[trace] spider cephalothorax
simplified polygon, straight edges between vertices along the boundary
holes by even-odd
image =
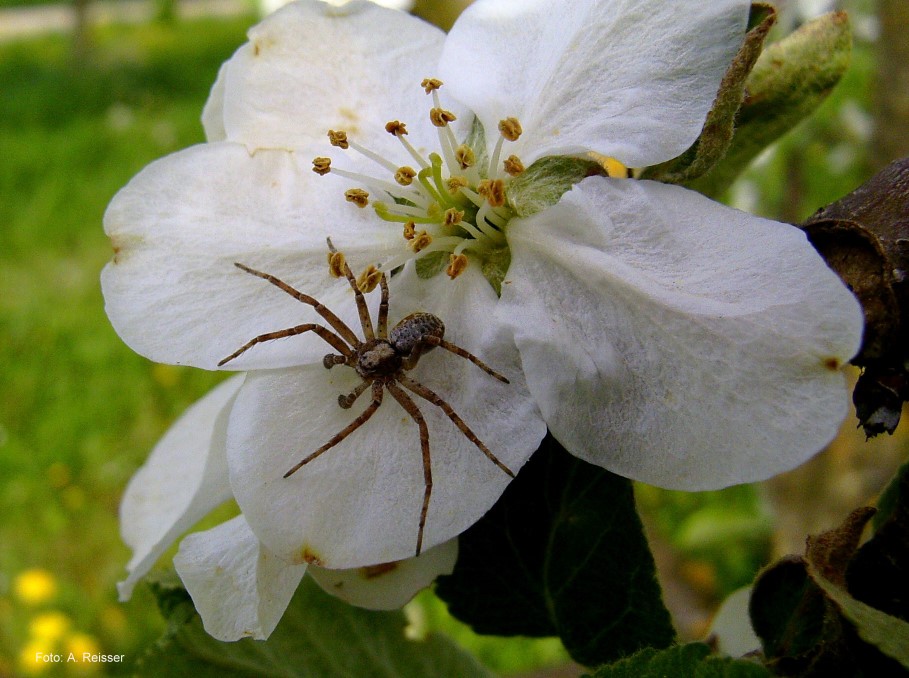
[[[363,341],[334,313],[314,298],[298,291],[273,275],[255,270],[240,263],[235,264],[239,269],[267,281],[301,302],[313,307],[331,328],[315,323],[308,323],[259,335],[219,362],[219,366],[226,364],[257,344],[313,331],[339,353],[326,354],[322,363],[328,370],[340,364],[354,369],[362,380],[352,392],[338,396],[338,406],[348,410],[367,388],[371,389],[372,401],[359,416],[322,446],[296,464],[284,474],[285,479],[336,445],[369,420],[382,403],[386,389],[416,423],[419,430],[425,487],[418,528],[416,555],[421,554],[424,530],[432,488],[432,475],[428,428],[424,417],[408,391],[440,408],[461,432],[498,467],[511,478],[514,473],[495,456],[443,398],[405,373],[416,366],[421,356],[433,348],[440,347],[472,362],[488,374],[505,383],[509,383],[507,379],[468,351],[443,339],[445,327],[441,319],[427,312],[414,313],[404,318],[389,331],[387,325],[389,302],[389,290],[386,275],[373,269],[365,271],[358,284],[341,252],[337,251],[329,240],[329,270],[336,275],[344,275],[353,289],[363,335]],[[376,327],[372,323],[361,285],[369,291],[375,287],[375,278],[382,291]]]

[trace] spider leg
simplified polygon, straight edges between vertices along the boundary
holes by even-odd
[[[338,334],[342,337],[352,346],[356,348],[361,343],[352,330],[337,316],[329,309],[316,299],[297,290],[278,278],[270,274],[258,271],[238,262],[234,262],[236,267],[250,274],[263,279],[274,285],[302,303],[312,306],[317,313],[336,330]]]
[[[373,399],[369,406],[354,420],[326,443],[311,454],[302,460],[285,473],[283,477],[287,478],[302,467],[315,459],[325,452],[338,444],[342,441],[351,433],[361,426],[372,416],[382,403],[384,391],[381,383],[375,380],[372,384],[372,391]]]
[[[433,336],[429,336],[422,341],[429,346],[438,346],[468,360],[487,373],[502,382],[507,384],[511,382],[504,376],[494,370],[476,356],[464,349],[441,338]]]
[[[334,348],[344,355],[345,359],[350,358],[353,354],[351,350],[340,337],[323,326],[317,324],[307,323],[290,328],[266,333],[255,337],[242,346],[233,353],[218,362],[219,367],[233,360],[257,344],[277,339],[298,335],[309,331],[313,331]]]
[[[338,396],[338,403],[341,408],[345,409],[349,409],[370,384],[370,382],[364,380],[351,392],[348,394]]]
[[[414,401],[400,388],[394,382],[388,382],[386,386],[392,395],[414,420],[419,428],[424,478],[424,493],[419,522],[417,542],[415,556],[419,556],[422,549],[423,536],[430,499],[433,482],[432,478],[428,428],[425,419]]]
[[[389,302],[389,290],[386,277],[383,272],[380,279],[381,295],[381,299],[378,314],[378,337],[381,339],[387,339],[388,335],[387,326]]]
[[[367,341],[375,338],[375,335],[372,323],[363,293],[359,288],[348,264],[344,259],[342,269],[354,293],[362,328]],[[334,246],[330,238],[327,238],[328,247],[333,254],[338,251]]]
[[[417,395],[440,408],[468,439],[473,443],[498,467],[509,476],[515,478],[514,473],[494,455],[459,416],[447,402],[430,389],[416,381],[403,375],[397,375],[397,379],[400,384]]]

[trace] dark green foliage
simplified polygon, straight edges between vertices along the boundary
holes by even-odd
[[[772,675],[768,670],[755,662],[711,655],[709,646],[702,643],[692,643],[663,650],[645,649],[630,657],[608,666],[601,667],[588,678],[764,678]]]

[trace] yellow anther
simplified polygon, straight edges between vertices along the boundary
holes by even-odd
[[[329,140],[332,146],[339,147],[342,149],[349,149],[349,144],[346,132],[342,131],[329,130],[328,133]]]
[[[344,276],[345,258],[342,252],[336,251],[328,252],[327,257],[329,272],[332,277],[339,278]]]
[[[453,226],[459,224],[463,220],[464,212],[456,209],[457,208],[449,208],[444,213],[443,220],[443,224],[447,226]]]
[[[446,274],[452,279],[454,279],[460,275],[468,266],[468,259],[466,255],[462,254],[451,254],[449,263],[446,269]]]
[[[357,278],[356,283],[361,292],[368,293],[374,290],[381,280],[382,274],[375,265],[369,265]]]
[[[467,187],[470,184],[466,177],[460,176],[451,176],[447,182],[447,187],[450,194],[455,195],[463,188]]]
[[[326,157],[315,157],[312,162],[313,166],[312,171],[323,176],[331,171],[330,167],[331,163],[331,159]]]
[[[494,180],[486,179],[480,182],[477,189],[478,193],[485,198],[491,207],[500,207],[505,205],[505,185],[503,180],[499,179]]]
[[[503,137],[509,141],[516,141],[521,135],[523,131],[521,124],[515,117],[509,117],[502,120],[498,123],[498,128]]]
[[[415,222],[409,221],[404,224],[403,231],[403,237],[407,240],[413,240],[415,236]]]
[[[385,130],[389,133],[395,136],[402,136],[408,134],[405,123],[396,120],[388,122],[385,126]]]
[[[465,144],[461,144],[455,151],[455,157],[461,169],[466,169],[473,166],[475,163],[475,153],[470,147]]]
[[[449,123],[454,121],[458,118],[451,112],[441,108],[432,108],[430,111],[430,120],[435,127],[446,127]]]
[[[369,193],[362,189],[354,188],[356,189],[351,189],[345,192],[345,197],[347,201],[352,203],[361,208],[365,208],[368,204]]]
[[[395,179],[398,184],[404,186],[410,186],[417,174],[415,170],[408,166],[402,166],[395,172]]]
[[[427,78],[422,80],[421,87],[423,87],[426,94],[430,94],[432,91],[437,90],[441,87],[443,83],[439,80],[435,78]]]
[[[506,173],[512,176],[517,176],[524,172],[525,168],[523,164],[516,155],[510,155],[503,163]]]
[[[432,236],[424,230],[415,234],[413,238],[410,240],[409,245],[413,252],[417,253],[429,246],[432,242]]]
[[[602,158],[602,164],[610,178],[629,178],[631,174],[628,167],[615,158],[609,157]]]

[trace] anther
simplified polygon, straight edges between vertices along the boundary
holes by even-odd
[[[461,144],[455,151],[455,157],[461,169],[466,169],[473,166],[475,163],[475,153],[470,147],[465,144]]]
[[[413,252],[417,253],[429,246],[432,242],[432,236],[428,234],[425,230],[418,232],[410,241],[409,245]]]
[[[312,171],[322,176],[330,172],[331,159],[327,157],[315,157],[312,162],[313,166]]]
[[[504,181],[500,179],[491,180],[487,179],[481,181],[477,188],[477,192],[486,199],[491,207],[500,207],[505,205],[505,188]]]
[[[446,127],[449,123],[454,121],[458,118],[451,112],[441,108],[435,107],[430,110],[430,120],[435,127]]]
[[[523,131],[521,124],[515,117],[510,117],[499,121],[498,128],[503,137],[509,141],[516,141],[521,135]]]
[[[345,150],[349,148],[349,144],[346,132],[344,131],[339,131],[329,130],[328,133],[329,140],[332,146],[338,147]]]
[[[345,197],[347,201],[354,204],[361,209],[366,207],[368,204],[368,200],[369,194],[365,190],[356,188],[345,191]]]
[[[461,223],[465,213],[454,208],[449,208],[444,213],[443,220],[443,224],[447,226],[453,226]]]
[[[339,278],[344,276],[345,258],[342,252],[336,251],[330,251],[327,256],[329,272],[332,277]]]
[[[405,123],[396,120],[386,123],[385,127],[385,131],[395,136],[402,136],[408,134]]]
[[[517,176],[524,172],[525,168],[523,164],[516,155],[510,155],[504,162],[503,164],[505,172],[512,176]]]
[[[402,186],[408,186],[412,184],[414,179],[417,175],[416,171],[412,168],[408,166],[402,166],[395,172],[395,181]]]
[[[463,254],[451,254],[449,263],[446,269],[446,273],[451,279],[455,279],[457,277],[467,268],[468,262],[467,256]]]
[[[470,186],[467,178],[460,176],[453,176],[448,179],[447,184],[448,191],[452,195],[456,195],[461,189]]]
[[[407,240],[413,240],[415,236],[415,222],[409,221],[404,224],[403,231],[403,237]]]
[[[368,293],[374,290],[381,280],[382,275],[375,265],[370,265],[356,278],[357,287],[364,293]]]
[[[441,87],[443,83],[439,80],[435,78],[427,78],[422,80],[421,87],[423,87],[426,94],[430,94],[432,91],[437,90]]]

